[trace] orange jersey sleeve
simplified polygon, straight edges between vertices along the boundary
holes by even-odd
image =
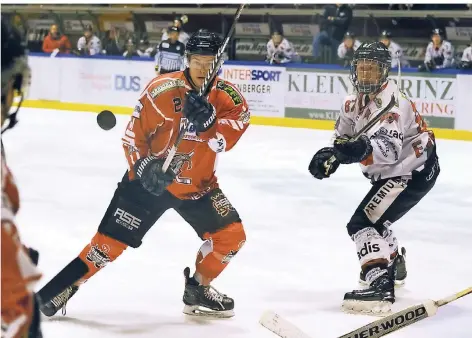
[[[235,85],[227,81],[221,79],[217,79],[210,95],[209,101],[214,105],[217,113],[217,119],[216,136],[209,140],[209,146],[216,152],[228,151],[232,149],[239,140],[248,127],[250,120],[250,114],[247,102]]]

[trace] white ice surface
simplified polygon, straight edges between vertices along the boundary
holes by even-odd
[[[341,313],[340,306],[344,292],[356,289],[359,268],[354,246],[345,229],[345,224],[370,186],[357,165],[343,166],[330,179],[319,181],[312,178],[306,168],[315,151],[326,144],[331,134],[327,131],[251,126],[234,150],[220,156],[217,174],[222,188],[242,217],[247,233],[247,243],[213,286],[235,298],[235,317],[228,320],[212,321],[194,320],[182,314],[183,270],[185,266],[193,267],[195,256],[201,242],[190,227],[172,210],[167,212],[150,231],[139,249],[129,249],[115,262],[109,265],[85,284],[67,306],[67,315],[43,320],[44,338],[173,337],[207,338],[238,337],[276,337],[257,323],[264,309],[274,310],[313,337],[335,338],[377,318]],[[3,138],[9,164],[13,171],[20,189],[22,204],[17,220],[23,241],[41,251],[39,266],[44,274],[40,288],[80,252],[94,234],[126,166],[120,139],[128,118],[118,115],[118,126],[107,132],[97,127],[95,114],[89,113],[23,109],[19,113],[20,124]],[[396,310],[429,299],[439,299],[472,285],[472,143],[438,140],[441,174],[434,189],[418,206],[394,225],[401,245],[407,248],[408,277],[406,286],[397,292]],[[436,316],[394,333],[390,337],[472,337],[472,294],[440,309]]]

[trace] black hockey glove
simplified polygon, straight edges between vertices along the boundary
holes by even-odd
[[[362,135],[356,140],[350,141],[350,138],[345,136],[337,137],[334,142],[334,154],[338,161],[342,164],[348,164],[360,162],[364,160],[372,153],[373,149],[370,140],[367,135]]]
[[[336,171],[340,164],[337,160],[332,163],[330,169],[326,175],[326,169],[324,165],[326,161],[334,155],[334,149],[331,147],[326,147],[319,150],[313,157],[309,165],[309,171],[315,178],[320,179],[327,178]]]
[[[215,124],[216,120],[216,112],[214,107],[207,101],[205,97],[201,97],[194,91],[188,91],[186,94],[183,111],[183,114],[195,127],[197,135],[208,130]]]
[[[171,164],[165,174],[162,171],[162,167],[166,159],[159,159],[154,156],[148,156],[148,157],[138,160],[134,166],[135,172],[143,187],[145,189],[150,193],[157,196],[161,195],[170,184],[172,183],[176,176],[175,169]]]

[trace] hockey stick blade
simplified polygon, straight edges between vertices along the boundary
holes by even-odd
[[[263,313],[259,321],[260,324],[280,337],[285,338],[312,338],[306,334],[299,329],[294,325],[278,315],[272,311],[267,310]]]
[[[470,287],[458,293],[437,301],[427,300],[424,303],[410,307],[373,322],[344,335],[338,338],[376,338],[381,337],[415,323],[424,319],[435,315],[439,307],[447,304],[464,296],[472,293],[472,287]]]
[[[226,47],[234,32],[236,25],[245,6],[245,4],[241,4],[235,14],[232,26],[228,32],[221,47],[218,51],[214,58],[211,66],[206,75],[202,85],[199,92],[199,96],[203,96],[203,94],[207,91],[212,79],[216,76],[219,67],[222,63],[222,57]],[[166,172],[176,153],[177,149],[181,142],[190,124],[186,121],[180,129],[176,139],[174,143],[170,149],[166,159],[162,167],[162,171]]]
[[[395,97],[393,93],[389,102],[386,107],[382,109],[382,110],[377,116],[367,123],[364,127],[351,137],[351,141],[353,140],[357,140],[360,136],[371,129],[376,123],[380,121],[382,117],[392,109],[395,104]],[[336,160],[335,156],[333,154],[324,164],[325,169],[325,173],[327,176],[332,165]]]

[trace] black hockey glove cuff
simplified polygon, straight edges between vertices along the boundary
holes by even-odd
[[[206,132],[208,130],[215,124],[216,120],[216,112],[214,107],[207,101],[205,97],[201,97],[194,91],[188,91],[186,94],[183,111],[183,114],[195,127],[197,135],[200,133]]]
[[[150,193],[157,196],[161,195],[165,190],[173,181],[175,179],[176,175],[175,169],[171,163],[167,171],[163,173],[162,169],[165,159],[159,159],[154,156],[148,156],[147,158],[141,159],[137,161],[134,167],[135,172],[137,177],[140,181],[144,189],[145,189]]]
[[[343,164],[348,164],[361,162],[367,158],[371,154],[373,150],[370,140],[366,135],[362,135],[356,140],[350,141],[349,137],[344,136],[336,138],[334,142],[334,154],[338,161]]]
[[[327,178],[336,171],[340,164],[339,161],[336,160],[332,163],[327,172],[326,171],[325,163],[334,155],[334,149],[331,147],[326,147],[319,150],[313,157],[309,165],[309,171],[315,178],[320,179]]]

